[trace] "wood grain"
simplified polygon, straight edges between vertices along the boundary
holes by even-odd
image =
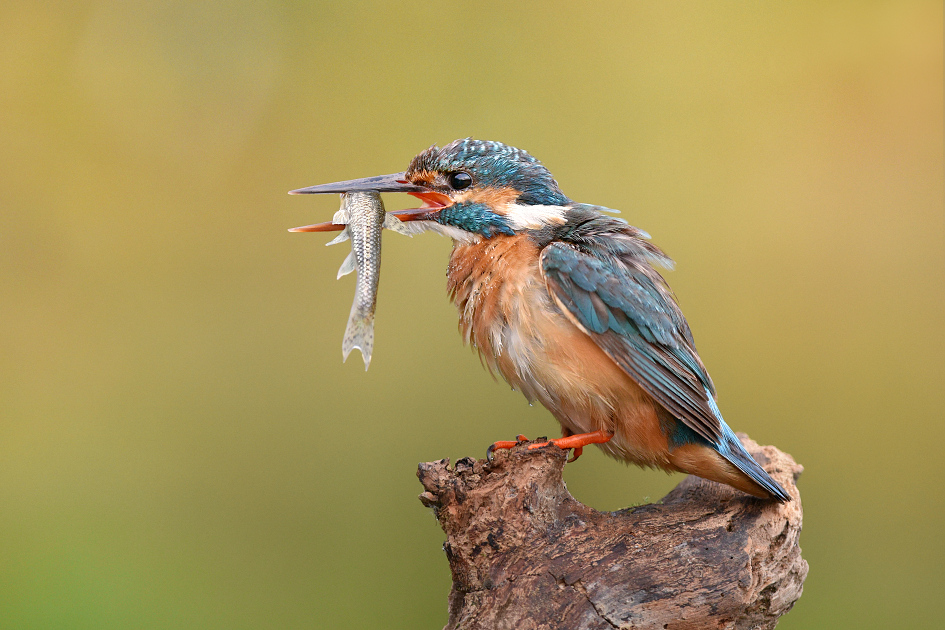
[[[493,462],[463,458],[451,469],[447,459],[419,465],[418,475],[425,490],[419,499],[433,510],[447,537],[444,548],[453,575],[447,629],[631,628],[638,629],[769,629],[798,601],[808,569],[798,543],[802,522],[801,500],[795,483],[803,468],[787,454],[738,435],[749,452],[794,498],[785,505],[754,498],[731,488],[695,477],[688,477],[658,503],[608,513],[595,511],[572,498],[561,478],[567,454],[556,447],[528,450],[524,446],[498,452]]]

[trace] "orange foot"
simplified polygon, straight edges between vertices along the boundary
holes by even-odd
[[[528,441],[527,437],[521,434],[516,436],[516,441],[498,441],[489,446],[487,450],[487,460],[491,462],[493,459],[495,451],[501,449],[510,449],[520,444]]]
[[[598,430],[590,433],[574,434],[560,438],[530,445],[529,449],[541,448],[551,444],[565,450],[574,449],[573,456],[568,460],[569,464],[580,457],[583,451],[583,447],[589,444],[604,443],[610,440],[614,434],[607,431]],[[492,460],[493,454],[496,449],[511,448],[528,440],[524,435],[517,435],[517,441],[499,441],[490,446],[487,452],[487,459]]]
[[[542,443],[533,444],[528,447],[530,449],[541,448],[551,444],[565,450],[570,449],[574,450],[573,456],[567,461],[572,462],[579,458],[583,451],[583,447],[589,444],[600,443],[604,443],[610,440],[614,434],[611,432],[599,430],[594,432],[579,434],[574,434]]]

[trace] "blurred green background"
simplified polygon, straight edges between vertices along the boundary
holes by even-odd
[[[285,191],[308,185],[402,170],[420,149],[469,135],[519,145],[544,161],[572,199],[623,209],[623,217],[650,232],[679,264],[670,277],[714,379],[729,425],[793,454],[807,469],[800,481],[806,515],[802,546],[811,568],[803,597],[780,628],[942,628],[945,404],[945,238],[943,184],[943,18],[941,2],[679,3],[440,3],[58,2],[3,0],[0,20],[0,628],[436,628],[444,624],[450,579],[437,524],[417,500],[416,463],[445,457],[478,456],[496,439],[557,433],[552,416],[491,379],[460,340],[444,289],[448,239],[386,235],[373,365],[367,374],[357,353],[343,365],[339,346],[353,295],[353,276],[334,280],[348,247],[323,248],[324,236],[286,233],[287,227],[329,219],[338,199],[288,197]],[[593,449],[565,474],[574,496],[601,510],[662,497],[681,477],[620,466]],[[388,209],[408,207],[409,200],[388,195]]]

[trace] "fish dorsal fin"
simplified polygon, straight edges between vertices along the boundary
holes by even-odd
[[[351,251],[346,258],[338,270],[337,279],[340,279],[341,277],[350,273],[356,269],[356,258],[353,251]]]

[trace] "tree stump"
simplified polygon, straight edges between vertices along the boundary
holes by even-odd
[[[561,478],[567,455],[556,447],[528,450],[523,446],[497,453],[493,462],[461,458],[451,470],[447,459],[419,465],[418,476],[426,491],[418,497],[424,505],[432,508],[447,537],[444,548],[453,575],[447,630],[568,628],[573,629],[770,629],[797,602],[808,570],[798,544],[802,521],[801,501],[795,482],[803,469],[787,454],[738,435],[749,452],[793,497],[784,505],[751,497],[727,486],[689,476],[658,503],[601,513],[573,499]]]

